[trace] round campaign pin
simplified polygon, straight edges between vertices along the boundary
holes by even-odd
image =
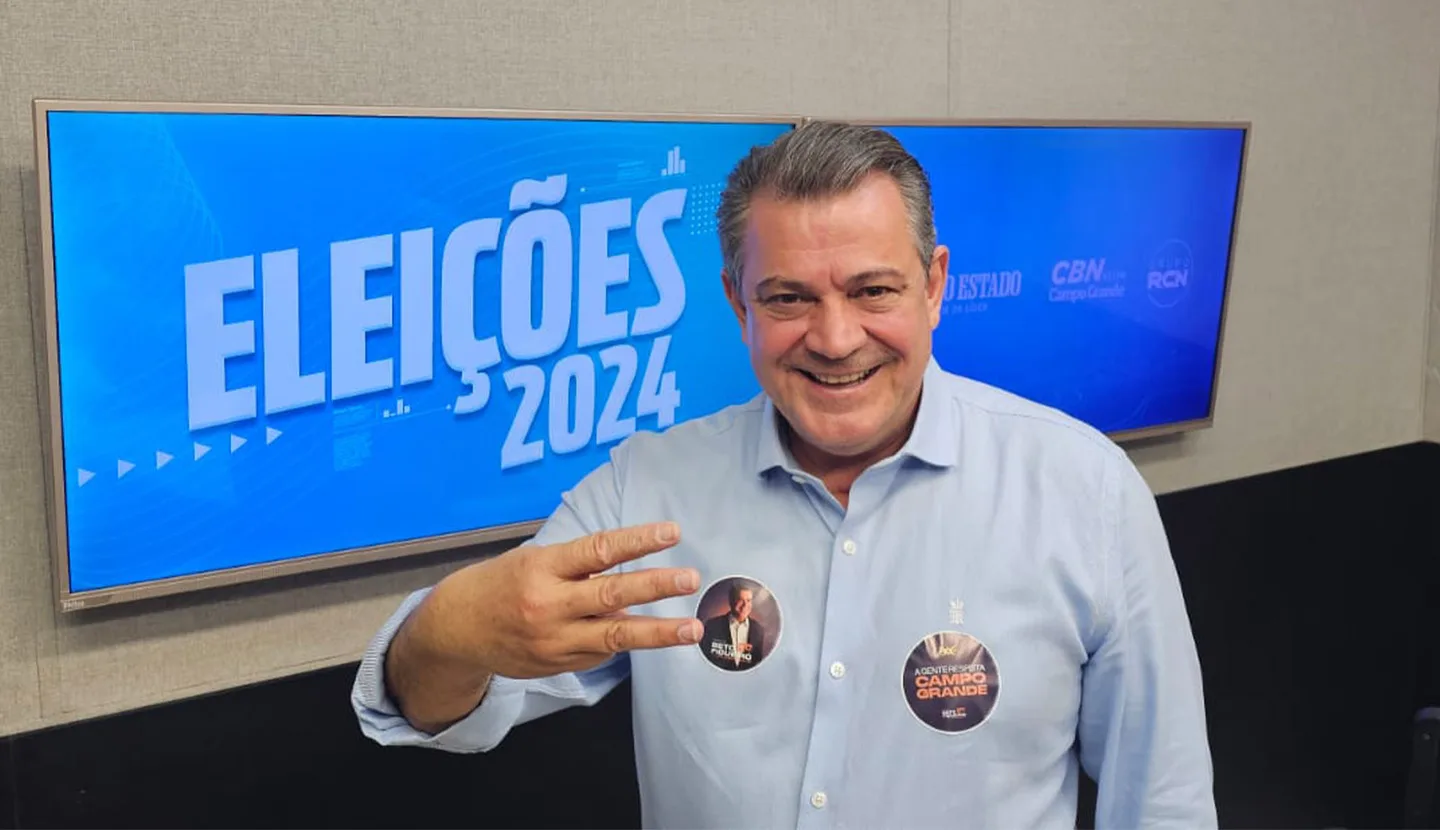
[[[721,578],[708,587],[699,600],[696,617],[702,621],[703,631],[698,646],[702,654],[711,665],[728,672],[744,672],[755,668],[775,651],[780,639],[782,622],[779,604],[772,592],[760,581],[749,577],[735,575]]]
[[[1000,692],[1000,678],[996,661],[981,641],[971,635],[955,631],[940,631],[926,636],[913,648],[906,662],[902,684],[905,701],[913,714],[926,726],[943,733],[962,733],[975,728],[988,719],[994,708]]]

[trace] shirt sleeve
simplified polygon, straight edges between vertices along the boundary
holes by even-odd
[[[1108,537],[1103,578],[1106,593],[1099,639],[1084,669],[1079,727],[1080,755],[1083,767],[1098,784],[1095,828],[1209,828],[1217,827],[1201,672],[1179,581],[1152,493],[1130,461],[1120,454],[1107,474]]]
[[[397,630],[431,590],[427,587],[408,596],[374,637],[363,655],[352,689],[351,701],[363,734],[382,745],[422,746],[460,753],[485,752],[497,746],[513,727],[568,707],[595,705],[629,675],[629,659],[623,653],[593,669],[536,679],[518,680],[494,676],[483,700],[470,714],[441,732],[431,734],[415,729],[401,714],[384,685],[384,660]],[[554,544],[619,526],[618,448],[610,462],[595,470],[562,497],[562,503],[533,538],[524,544]]]

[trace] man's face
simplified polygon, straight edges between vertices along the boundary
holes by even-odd
[[[906,436],[931,350],[931,333],[938,323],[949,252],[938,246],[928,268],[919,261],[899,188],[891,177],[875,173],[849,193],[818,201],[783,201],[758,193],[751,202],[744,253],[743,281],[738,294],[726,279],[726,292],[738,317],[757,378],[798,439],[830,457],[848,458],[896,450]]]
[[[738,621],[745,621],[749,617],[753,602],[753,592],[748,589],[742,589],[738,594],[732,606],[732,611]]]

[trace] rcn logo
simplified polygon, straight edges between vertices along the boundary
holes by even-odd
[[[1188,245],[1181,240],[1171,239],[1162,244],[1150,257],[1147,270],[1146,283],[1147,294],[1154,305],[1161,308],[1174,307],[1183,301],[1188,294],[1190,280],[1193,269],[1193,255]]]

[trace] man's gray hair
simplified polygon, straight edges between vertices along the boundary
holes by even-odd
[[[897,185],[906,208],[915,248],[927,275],[936,242],[931,191],[928,178],[916,159],[889,133],[873,127],[829,121],[809,121],[769,144],[756,147],[730,173],[717,213],[724,267],[733,286],[739,290],[744,255],[743,246],[751,201],[758,192],[785,201],[802,201],[837,196],[851,191],[873,172],[888,175]]]

